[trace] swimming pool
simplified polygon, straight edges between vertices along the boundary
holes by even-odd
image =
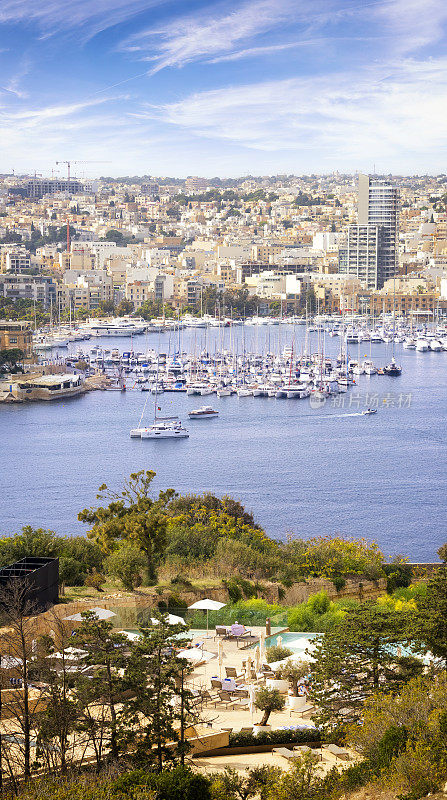
[[[285,631],[285,632],[272,635],[266,638],[265,642],[266,648],[278,645],[278,639],[280,639],[282,646],[286,647],[296,654],[304,654],[306,649],[313,650],[315,646],[314,639],[322,634],[306,632],[295,632]]]

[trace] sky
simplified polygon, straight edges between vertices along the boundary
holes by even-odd
[[[234,0],[172,2],[161,0],[0,0],[0,173],[10,172],[65,176],[65,167],[54,162],[69,159],[87,163],[73,165],[72,173],[84,178],[100,175],[226,176],[373,171],[398,174],[437,174],[447,171],[447,2],[443,0]]]

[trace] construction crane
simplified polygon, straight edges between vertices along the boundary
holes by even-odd
[[[111,163],[107,161],[95,161],[73,160],[63,160],[59,161],[55,161],[56,165],[67,164],[67,190],[68,196],[70,193],[70,173],[71,165],[74,164],[102,163]],[[69,219],[67,215],[67,252],[69,255],[70,245],[70,234]]]

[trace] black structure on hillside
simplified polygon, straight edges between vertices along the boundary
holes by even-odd
[[[37,612],[44,611],[57,602],[59,595],[59,559],[29,556],[18,561],[13,564],[0,569],[0,587],[4,587],[16,580],[26,582],[26,601],[33,605],[33,609]]]

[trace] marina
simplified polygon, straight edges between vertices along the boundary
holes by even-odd
[[[338,380],[339,392],[312,392],[299,399],[297,389],[314,369],[318,385],[322,375],[322,355],[324,345],[324,370],[336,367],[342,337],[301,325],[287,324],[184,329],[178,330],[152,332],[124,341],[122,337],[71,342],[63,351],[52,351],[52,360],[62,363],[90,354],[93,361],[86,371],[95,371],[98,361],[116,384],[120,368],[127,391],[94,391],[66,401],[2,406],[0,416],[2,431],[2,469],[10,504],[2,512],[2,528],[11,533],[22,525],[48,526],[69,536],[86,530],[77,520],[78,510],[94,502],[98,485],[120,486],[125,476],[139,469],[156,470],[155,490],[171,486],[182,492],[209,491],[238,496],[270,534],[283,538],[290,532],[303,537],[324,534],[363,535],[378,542],[386,553],[410,552],[415,560],[431,560],[443,540],[446,521],[442,513],[447,485],[445,470],[447,455],[444,431],[447,361],[444,351],[405,349],[402,342],[394,342],[395,357],[403,372],[397,377],[378,373],[392,358],[393,342],[371,340],[348,344],[348,359],[361,364],[368,360],[377,367],[377,373],[364,371]],[[157,373],[160,393],[157,397],[160,417],[176,416],[183,426],[201,396],[220,413],[211,425],[190,423],[189,436],[176,443],[168,436],[161,446],[143,436],[131,439],[130,430],[137,426],[148,397],[143,428],[152,425]],[[238,363],[237,391],[220,380],[223,370],[215,355],[226,349],[229,367]],[[301,361],[307,346],[309,372],[300,368],[299,382],[290,374],[291,351]],[[206,352],[204,371],[224,388],[213,388],[192,370]],[[145,383],[143,371],[124,371],[142,366],[149,352],[153,358]],[[258,360],[269,367],[269,380],[254,381],[259,372]],[[163,363],[178,370],[168,386]],[[48,460],[45,476],[38,467],[43,452]],[[278,380],[275,389],[270,388],[275,369]],[[369,407],[378,410],[374,415],[363,415]],[[324,374],[324,385],[330,384],[330,374]]]

